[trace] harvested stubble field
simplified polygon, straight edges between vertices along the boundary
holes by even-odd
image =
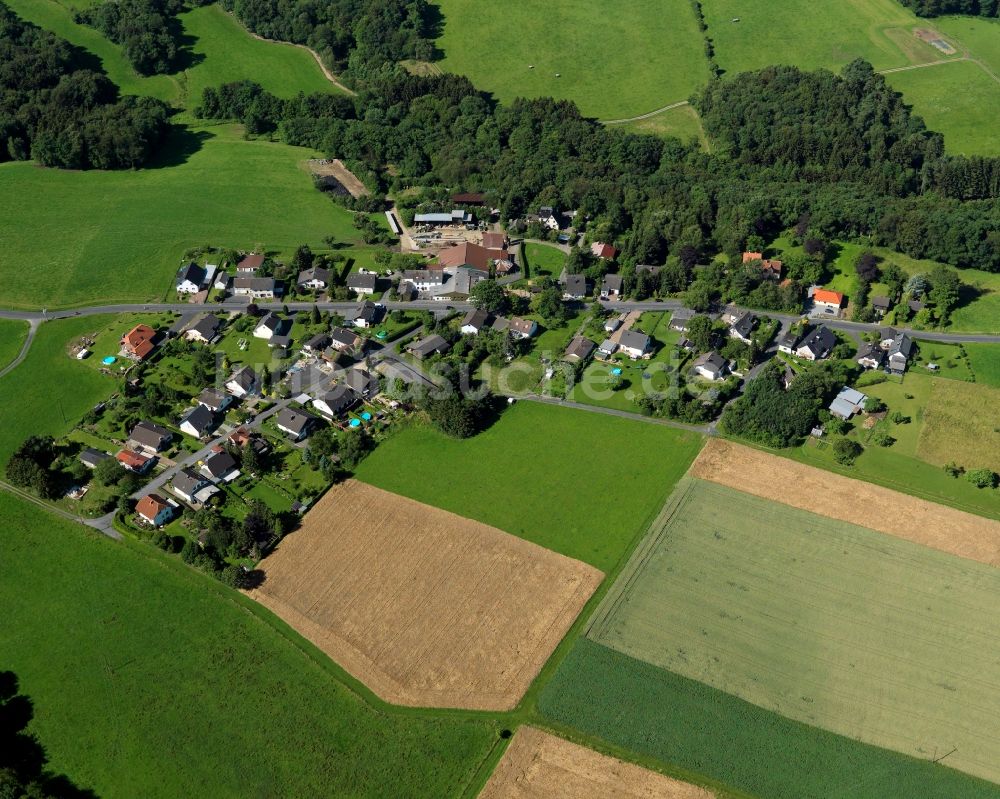
[[[531,727],[525,726],[519,729],[487,784],[479,795],[479,799],[712,799],[713,794],[703,788],[673,779],[641,767],[607,756]]]
[[[838,475],[765,452],[720,439],[710,439],[691,467],[690,474],[694,477],[708,480],[800,509],[888,534],[948,553],[993,566],[1000,566],[1000,523],[865,482]]]
[[[953,461],[969,469],[986,467],[1000,472],[1000,390],[983,385],[951,380],[933,380],[929,401],[926,407],[916,453],[922,459],[937,466]]]
[[[304,519],[302,528],[288,536],[261,564],[266,579],[249,594],[283,619],[386,701],[404,705],[454,707],[484,710],[512,710],[604,577],[598,570],[478,522],[351,480],[332,488]]]
[[[693,480],[682,483],[591,621],[588,636],[602,644],[802,722],[920,758],[933,759],[948,752],[947,765],[990,780],[1000,779],[1000,730],[992,719],[1000,712],[1000,664],[996,657],[1000,628],[991,611],[1000,604],[1000,573],[996,569],[707,481]]]

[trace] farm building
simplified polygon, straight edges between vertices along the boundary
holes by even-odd
[[[844,386],[829,406],[829,410],[832,415],[844,420],[849,420],[853,415],[862,411],[867,400],[867,396],[855,389]]]

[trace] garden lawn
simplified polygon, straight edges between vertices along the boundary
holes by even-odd
[[[608,572],[616,564],[638,533],[644,529],[700,448],[700,436],[661,426],[523,401],[507,409],[493,426],[471,439],[454,440],[427,426],[413,425],[382,443],[356,470],[360,480],[497,527]]]
[[[442,0],[439,4],[444,23],[443,34],[436,43],[445,55],[440,68],[469,76],[476,86],[493,92],[503,102],[518,97],[554,97],[575,101],[583,113],[605,119],[633,117],[684,99],[708,81],[709,73],[702,38],[688,0],[633,0],[616,6],[612,15],[602,0],[556,0],[543,4],[526,0],[486,4],[477,0]],[[484,44],[489,38],[503,43],[499,49]]]
[[[581,637],[541,693],[539,709],[550,722],[560,724],[563,730],[580,730],[642,757],[647,766],[668,766],[705,775],[742,791],[744,796],[762,799],[800,799],[817,796],[826,799],[954,799],[995,799],[1000,796],[999,786],[945,767],[866,744],[782,717],[701,683],[679,676]]]
[[[969,343],[964,345],[967,355],[969,369],[973,372],[976,382],[995,387],[1000,388],[1000,344],[989,344]]]
[[[17,357],[27,337],[29,329],[27,322],[15,320],[0,319],[0,371]]]
[[[730,74],[757,69],[774,64],[788,64],[807,69],[824,68],[837,71],[856,58],[862,58],[873,64],[877,70],[937,60],[946,56],[913,35],[912,29],[921,26],[921,21],[910,11],[894,0],[843,0],[819,4],[803,0],[767,0],[751,5],[735,0],[703,0],[702,7],[719,65]]]
[[[557,278],[565,265],[566,254],[557,247],[539,243],[529,242],[523,245],[522,253],[527,269],[528,278],[536,278],[546,274]]]
[[[685,480],[592,619],[588,635],[598,643],[737,696],[781,715],[853,738],[927,759],[956,747],[947,765],[993,781],[1000,777],[1000,732],[989,721],[1000,709],[1000,664],[990,653],[996,629],[982,624],[981,611],[1000,602],[1000,570],[705,481]]]
[[[4,463],[24,439],[32,435],[62,435],[69,431],[86,412],[99,402],[107,398],[116,388],[116,383],[84,362],[75,360],[67,352],[67,344],[78,336],[101,329],[115,320],[113,316],[91,316],[45,322],[41,325],[25,360],[0,380],[0,406],[3,410],[4,423],[0,428],[0,464]]]
[[[1000,139],[992,133],[1000,119],[1000,84],[976,62],[961,61],[927,68],[895,73],[887,76],[888,81],[924,119],[928,127],[945,135],[946,152],[953,155],[1000,156]],[[994,33],[1000,37],[1000,27],[993,26]]]
[[[498,737],[495,722],[468,714],[402,711],[362,697],[371,696],[271,614],[234,591],[147,546],[111,541],[0,493],[0,544],[4,552],[4,578],[0,583],[0,604],[6,609],[0,636],[5,668],[15,672],[35,708],[30,730],[39,736],[53,769],[102,797],[199,795],[217,797],[274,796],[460,796]]]

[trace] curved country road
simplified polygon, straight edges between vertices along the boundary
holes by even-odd
[[[35,336],[40,323],[38,319],[28,319],[29,330],[25,340],[19,353],[9,364],[0,371],[0,379],[12,370],[24,360],[29,350]]]

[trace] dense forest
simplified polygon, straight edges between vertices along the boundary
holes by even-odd
[[[434,47],[431,37],[435,34],[429,21],[433,16],[431,7],[423,0],[279,0],[223,0],[223,6],[234,13],[250,30],[262,36],[307,45],[316,51],[329,65],[349,78],[357,78],[384,64],[410,58],[428,60],[433,57]]]
[[[64,40],[22,20],[0,3],[0,161],[34,159],[48,167],[109,169],[134,168],[146,163],[167,130],[167,106],[153,98],[119,97],[117,88],[104,74],[83,66],[83,55]]]
[[[76,21],[96,28],[112,41],[121,46],[123,53],[138,73],[144,75],[173,72],[177,67],[177,61],[180,53],[181,26],[175,16],[185,9],[184,0],[108,0],[98,6],[75,12]],[[211,0],[195,1],[196,5]]]
[[[769,237],[808,219],[803,237],[866,239],[910,255],[966,267],[1000,270],[1000,204],[995,200],[998,169],[994,160],[943,157],[941,136],[926,129],[867,63],[854,62],[839,77],[826,71],[807,72],[791,67],[769,68],[710,85],[696,101],[715,140],[726,143],[709,156],[695,144],[611,130],[583,117],[573,103],[549,99],[519,100],[501,106],[460,76],[417,77],[387,66],[360,84],[356,98],[319,95],[280,100],[248,81],[206,90],[198,113],[204,117],[239,120],[254,134],[271,132],[289,143],[309,146],[378,171],[385,190],[416,185],[452,189],[488,191],[504,220],[515,220],[540,203],[580,211],[594,236],[622,244],[621,262],[659,264],[683,252],[739,254],[750,236]]]
[[[977,15],[987,17],[995,17],[1000,16],[1000,0],[899,0],[903,5],[909,8],[919,16],[930,17],[948,14]]]

